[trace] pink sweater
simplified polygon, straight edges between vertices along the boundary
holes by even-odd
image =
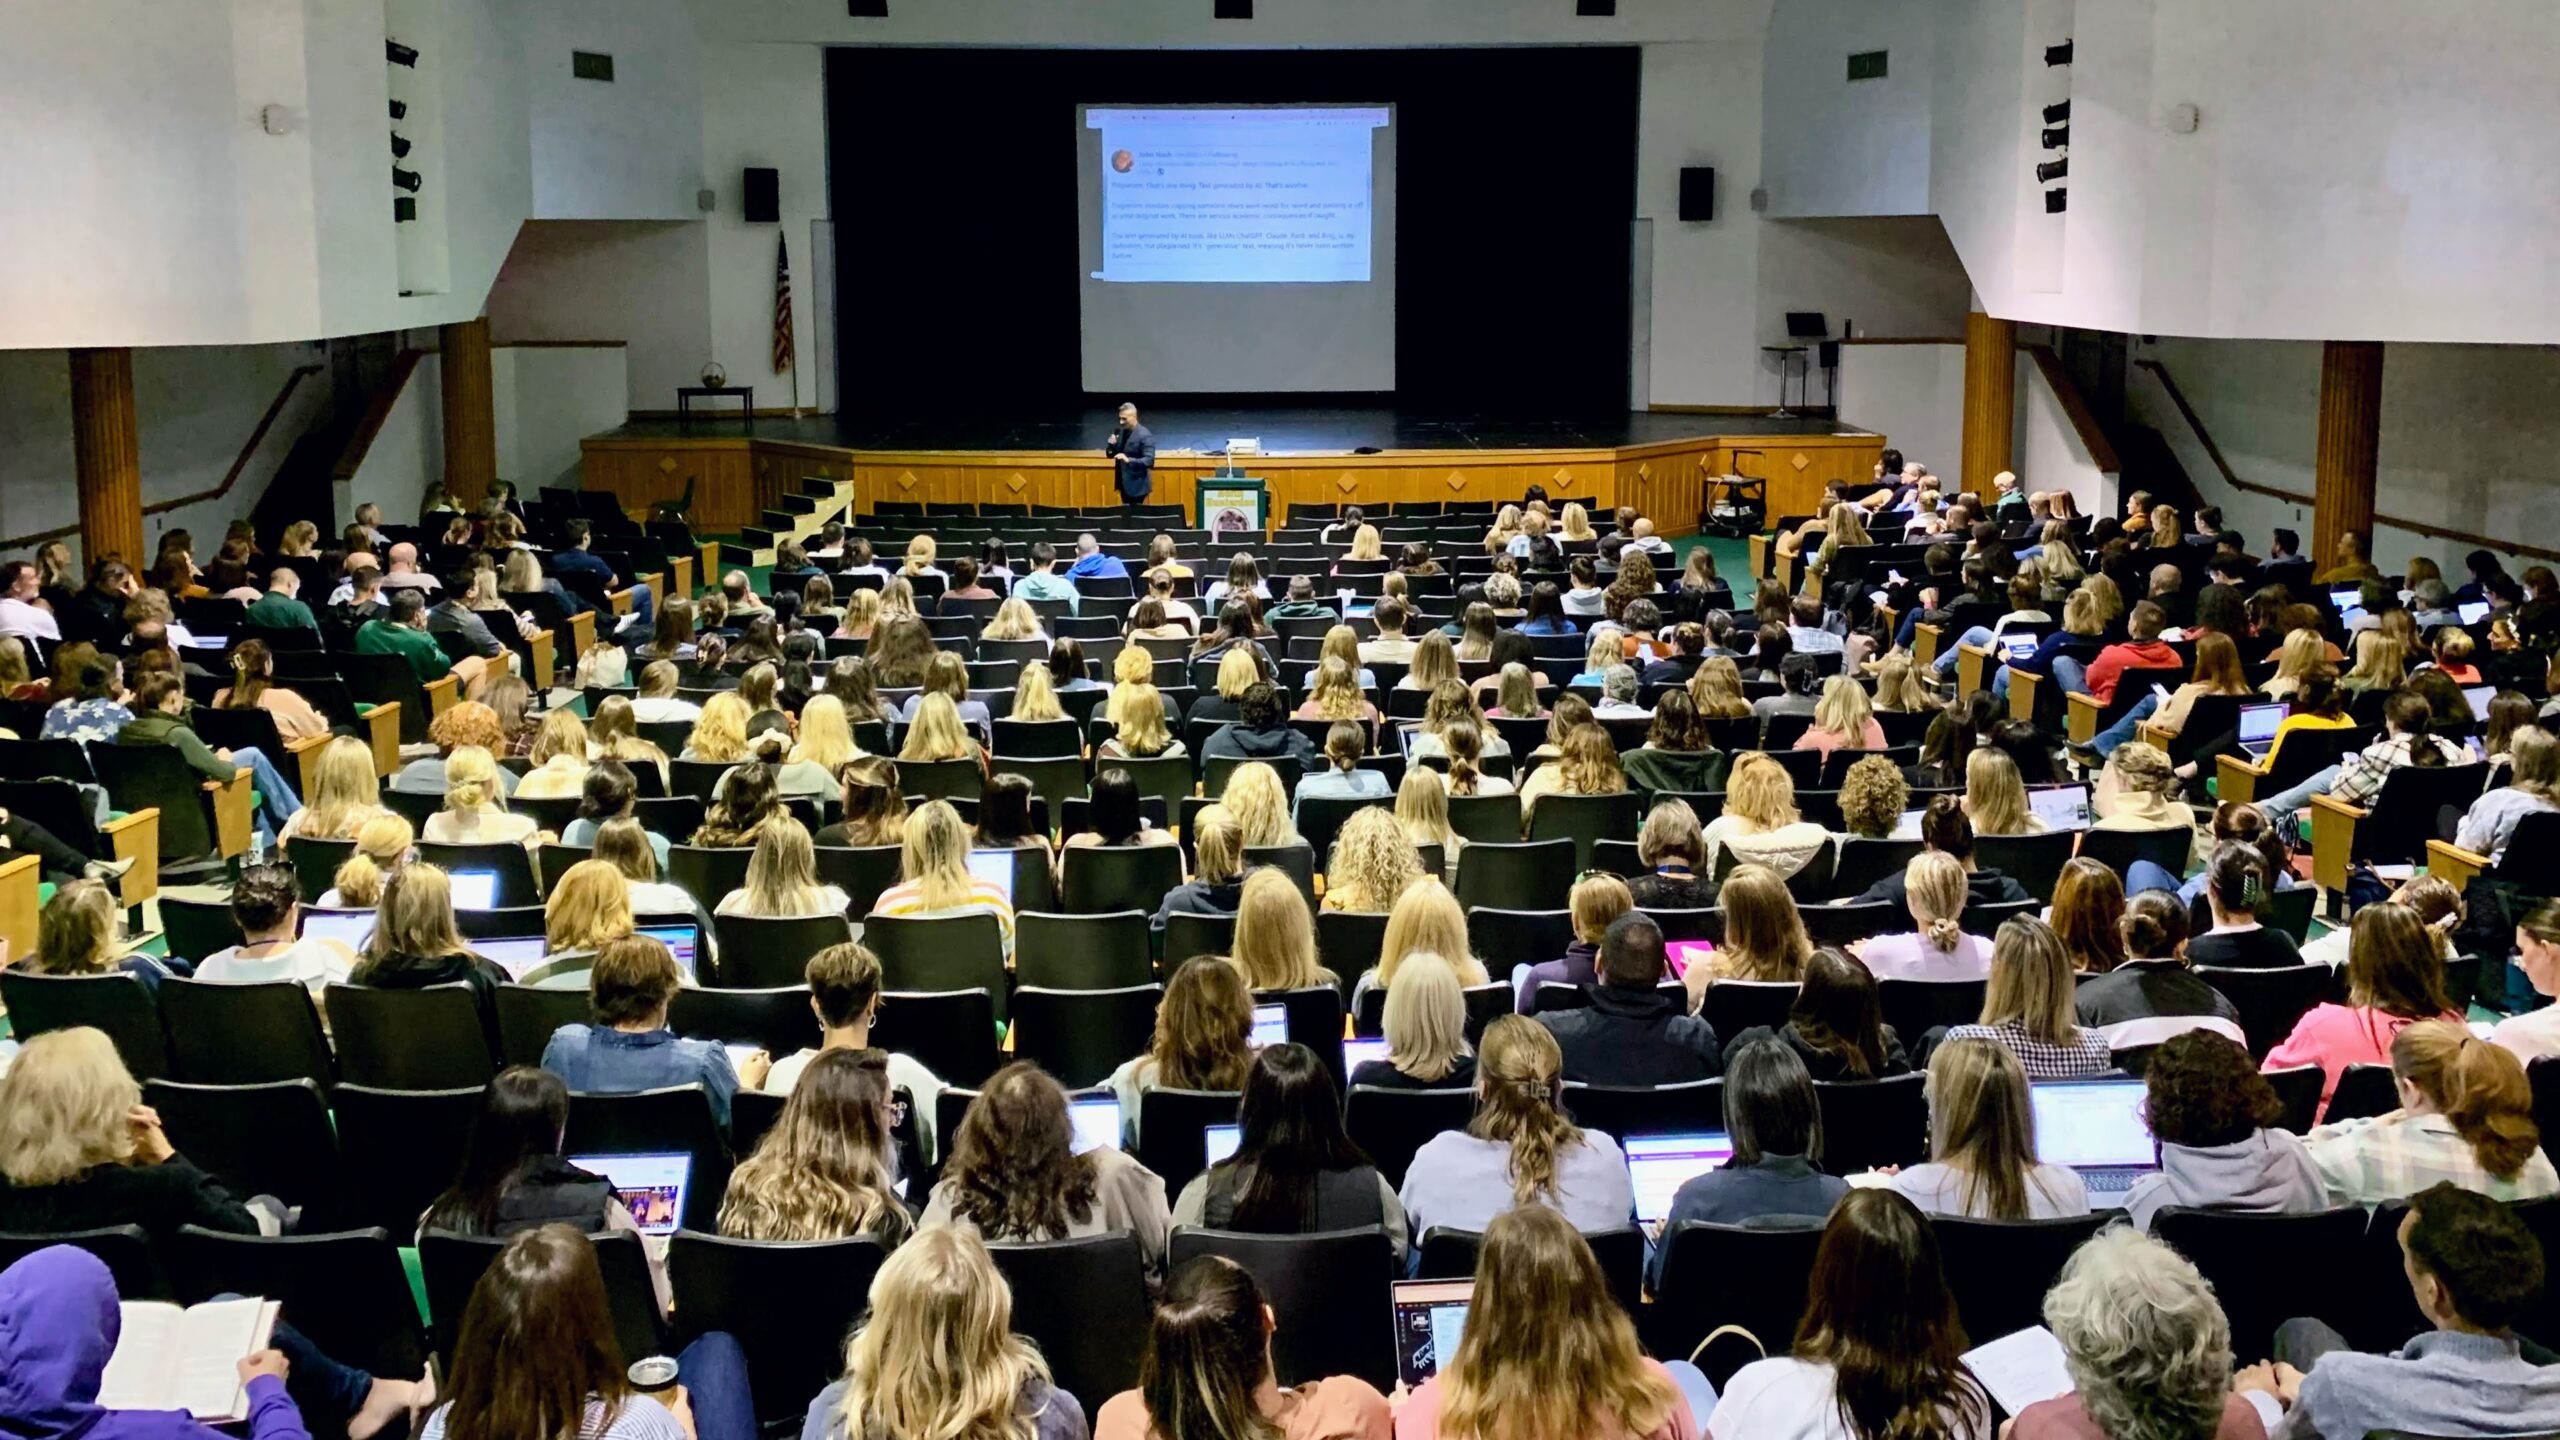
[[[1440,1416],[1443,1399],[1442,1377],[1436,1376],[1414,1391],[1395,1416],[1395,1440],[1440,1440]],[[1613,1427],[1591,1426],[1583,1440],[1700,1440],[1702,1431],[1685,1398],[1679,1399],[1664,1424],[1649,1437],[1630,1437]],[[1644,1363],[1659,1379],[1670,1380],[1660,1363],[1648,1358]]]
[[[1809,728],[1791,747],[1798,750],[1817,750],[1827,758],[1833,750],[1852,746],[1868,750],[1880,750],[1888,747],[1880,722],[1871,718],[1867,723],[1863,734],[1854,740],[1834,732],[1818,728]]]
[[[2288,1037],[2271,1051],[2262,1068],[2268,1071],[2317,1064],[2325,1071],[2318,1115],[2323,1116],[2346,1067],[2358,1063],[2388,1063],[2391,1043],[2400,1030],[2416,1021],[2375,1010],[2323,1002],[2304,1014]],[[2461,1022],[2462,1016],[2449,1012],[2438,1018]]]

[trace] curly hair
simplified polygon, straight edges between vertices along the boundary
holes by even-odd
[[[1057,1082],[1031,1062],[1015,1062],[996,1073],[969,1106],[957,1130],[943,1181],[954,1216],[968,1221],[990,1240],[1022,1239],[1036,1241],[1065,1238],[1070,1227],[1091,1219],[1098,1187],[1098,1166],[1092,1156],[1074,1154],[1066,1095]]]
[[[460,701],[431,721],[428,738],[441,750],[448,752],[464,746],[475,746],[490,750],[504,749],[507,739],[494,709],[475,701]]]
[[[1892,834],[1909,802],[1909,788],[1900,768],[1887,756],[1871,755],[1854,762],[1844,778],[1838,801],[1846,830],[1853,835],[1877,840]]]
[[[2145,1068],[2148,1119],[2154,1135],[2164,1143],[2199,1148],[2233,1144],[2279,1122],[2284,1107],[2245,1049],[2220,1034],[2196,1028],[2175,1036],[2155,1048]]]
[[[2045,1320],[2064,1351],[2066,1369],[2096,1431],[2124,1440],[2210,1434],[2223,1413],[2233,1362],[2229,1324],[2209,1285],[2191,1263],[2166,1245],[2130,1227],[2117,1227],[2087,1242],[2072,1257],[2043,1303]]]

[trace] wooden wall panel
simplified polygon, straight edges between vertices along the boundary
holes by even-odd
[[[693,483],[692,515],[699,531],[729,533],[758,522],[761,509],[756,500],[750,442],[743,438],[710,439],[588,440],[582,448],[585,486],[614,493],[627,511],[644,512],[651,504],[683,496],[689,480]]]

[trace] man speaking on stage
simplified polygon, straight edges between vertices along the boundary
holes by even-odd
[[[1103,452],[1115,462],[1116,486],[1125,504],[1145,503],[1152,491],[1152,470],[1155,448],[1151,432],[1138,421],[1138,411],[1134,404],[1125,403],[1118,408],[1118,423]]]

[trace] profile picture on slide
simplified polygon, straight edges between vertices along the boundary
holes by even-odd
[[[1125,174],[1131,172],[1134,167],[1135,159],[1133,152],[1127,149],[1121,149],[1114,152],[1111,158],[1111,166],[1115,172]]]

